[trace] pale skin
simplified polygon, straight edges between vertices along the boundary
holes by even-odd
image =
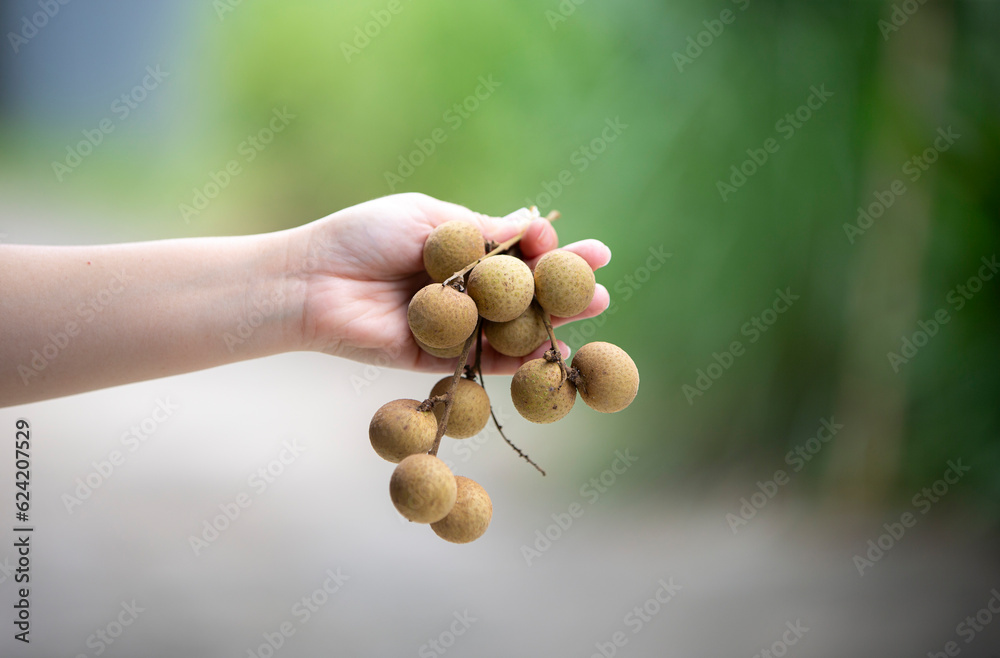
[[[341,210],[314,222],[285,231],[247,236],[184,239],[97,246],[54,246],[0,245],[0,406],[21,404],[292,351],[316,351],[364,362],[388,363],[393,367],[432,372],[454,371],[454,360],[439,359],[422,351],[413,341],[406,320],[406,307],[415,291],[430,281],[423,269],[422,246],[432,228],[449,220],[475,222],[486,238],[499,242],[528,229],[519,245],[529,264],[559,245],[555,229],[545,219],[514,221],[497,219],[425,195],[410,193],[380,198]],[[541,356],[548,344],[526,358],[505,357],[484,346],[482,365],[487,374],[510,374],[524,361]],[[581,255],[595,270],[610,262],[610,250],[598,240],[586,240],[561,247]],[[556,325],[601,314],[609,304],[608,290],[598,284],[592,304],[575,318],[553,320]]]

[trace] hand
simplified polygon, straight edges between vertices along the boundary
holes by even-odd
[[[512,220],[493,218],[421,194],[409,193],[380,198],[348,208],[298,229],[299,263],[292,263],[304,281],[303,343],[306,348],[360,361],[416,370],[444,372],[452,369],[454,361],[436,358],[419,349],[411,335],[405,314],[410,300],[416,291],[431,282],[423,267],[422,247],[432,228],[451,220],[475,222],[487,240],[502,241],[518,234],[529,222],[521,212]],[[534,220],[519,246],[531,266],[538,257],[558,246],[557,234],[548,220]],[[482,362],[484,373],[512,374],[522,362],[541,356],[548,347],[548,341],[532,355],[521,359],[500,355],[484,344]],[[598,240],[585,240],[562,247],[583,257],[595,270],[610,262],[611,251]],[[598,283],[593,300],[584,312],[571,319],[553,319],[556,324],[592,317],[604,311],[609,303],[608,290]],[[569,356],[568,346],[559,343],[564,356]]]

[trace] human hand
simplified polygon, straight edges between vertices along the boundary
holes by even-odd
[[[431,280],[424,270],[422,255],[423,244],[433,228],[452,219],[476,223],[486,239],[500,242],[516,235],[531,223],[520,243],[522,253],[532,267],[537,258],[558,246],[557,232],[545,219],[530,220],[526,211],[501,219],[481,215],[461,206],[416,193],[407,193],[380,198],[350,207],[294,230],[294,247],[290,252],[291,266],[304,283],[302,347],[364,362],[416,370],[444,372],[453,369],[453,360],[440,359],[421,350],[412,338],[405,315],[412,295]],[[522,362],[542,356],[548,343],[526,358],[516,358],[498,354],[485,343],[481,361],[485,373],[512,374]],[[611,251],[598,240],[588,239],[562,247],[583,257],[595,270],[610,262]],[[553,318],[554,325],[596,316],[608,308],[609,294],[605,287],[598,283],[591,303],[584,312],[570,319]],[[565,357],[570,352],[564,342],[559,345]]]

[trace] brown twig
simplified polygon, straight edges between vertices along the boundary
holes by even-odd
[[[500,435],[507,444],[522,458],[530,464],[544,476],[547,473],[525,453],[514,444],[505,434],[495,414],[492,404],[490,404],[490,411],[491,417]],[[485,378],[482,372],[481,363],[477,353],[476,369],[478,372],[481,386],[485,384]],[[481,350],[481,342],[477,348]]]
[[[449,285],[463,277],[485,259],[499,254],[508,250],[516,244],[523,238],[529,228],[527,226],[521,233],[501,243],[482,257],[456,272],[442,283],[442,285]],[[550,222],[554,222],[560,217],[560,213],[554,209],[544,218]],[[537,208],[532,207],[533,214],[537,215]]]
[[[462,375],[465,370],[466,365],[472,346],[475,342],[482,321],[480,320],[477,324],[475,331],[469,336],[464,345],[462,353],[459,358],[453,378],[447,393],[445,394],[446,400],[443,414],[439,422],[435,440],[429,454],[436,457],[443,436],[447,428],[447,422],[454,402],[455,392]]]
[[[562,374],[560,385],[569,377],[569,370],[565,363],[554,334],[554,331],[549,313],[542,308],[541,316],[550,341],[551,348],[544,354],[547,361],[558,363]]]

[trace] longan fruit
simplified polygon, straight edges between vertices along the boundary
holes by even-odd
[[[414,338],[416,344],[424,351],[435,357],[449,359],[459,357],[463,351],[464,345],[464,341],[463,341],[452,347],[440,348],[434,348],[427,345],[415,337]]]
[[[611,413],[620,411],[628,407],[636,396],[639,384],[639,375],[636,365],[629,355],[619,347],[610,343],[598,341],[586,344],[578,350],[572,360],[572,366],[579,371],[580,381],[579,391],[585,403],[590,407],[600,412]]]
[[[455,503],[457,495],[457,485],[454,475],[445,463],[435,456],[427,454],[415,454],[407,457],[401,461],[391,475],[389,486],[391,500],[398,511],[408,520],[419,523],[433,523],[441,520],[450,512]]]
[[[547,252],[536,264],[534,274],[535,294],[540,305],[553,316],[562,317],[572,317],[584,311],[593,299],[596,283],[594,272],[585,259],[573,252],[561,250]]]
[[[440,225],[432,230],[424,244],[423,253],[424,266],[431,278],[441,283],[458,271],[485,255],[485,241],[479,229],[474,225],[468,222],[453,220]]]
[[[508,322],[499,323],[484,321],[484,333],[491,346],[498,352],[507,356],[522,357],[532,353],[547,340],[547,334],[540,310],[535,304],[531,304],[520,316]]]
[[[564,417],[573,407],[576,397],[576,386],[569,380],[562,381],[562,372],[558,364],[541,358],[529,361],[521,366],[514,375],[511,382],[511,396],[515,407],[521,416],[532,422],[542,424],[554,422]]]
[[[523,313],[529,306],[534,296],[534,281],[530,268],[520,259],[505,254],[484,259],[470,272],[467,287],[468,294],[475,302],[479,314],[487,320],[495,322],[505,322],[513,320]]]
[[[484,534],[490,523],[492,516],[492,504],[489,496],[483,487],[471,479],[456,475],[457,493],[456,501],[451,511],[441,520],[431,524],[432,530],[440,537],[452,543],[466,543],[476,540]]]
[[[484,429],[490,417],[490,401],[485,389],[475,381],[462,377],[456,388],[444,435],[457,439],[462,439],[474,436]],[[446,394],[449,389],[453,378],[449,376],[438,381],[431,390],[429,397]],[[435,404],[433,412],[440,424],[444,413],[445,404]]]
[[[428,452],[433,445],[438,426],[435,414],[431,411],[419,411],[420,401],[409,399],[399,399],[387,403],[378,409],[370,422],[369,431],[370,442],[378,455],[390,462],[397,463],[410,455]]]
[[[432,348],[448,348],[465,341],[475,330],[478,320],[478,314],[476,304],[471,297],[450,287],[439,284],[430,284],[417,292],[409,303],[407,314],[408,323],[415,338]]]

